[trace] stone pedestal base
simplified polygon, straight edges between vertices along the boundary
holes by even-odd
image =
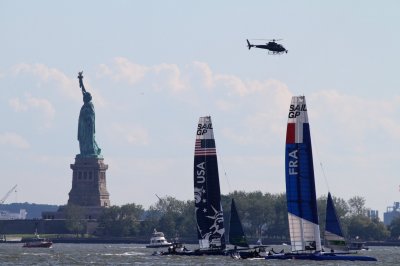
[[[87,206],[85,207],[78,207],[78,209],[74,210],[77,212],[72,215],[76,215],[75,219],[77,218],[87,220],[96,220],[99,218],[103,211],[104,207],[93,207]],[[60,206],[60,207],[57,211],[49,212],[42,212],[42,219],[51,220],[64,220],[69,218],[67,212],[68,206]]]
[[[69,194],[68,206],[71,204],[84,207],[106,207],[110,206],[109,194],[106,187],[106,170],[108,169],[108,165],[104,164],[104,158],[87,158],[75,157],[75,164],[71,164],[70,166],[73,171],[72,188]]]

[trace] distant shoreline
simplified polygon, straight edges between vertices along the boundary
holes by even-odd
[[[105,237],[100,237],[96,238],[92,237],[88,238],[82,237],[58,237],[49,239],[54,243],[64,243],[87,244],[144,244],[142,245],[148,244],[149,241],[143,239],[133,238],[127,238]],[[377,246],[400,246],[400,241],[365,241],[365,245],[370,247]],[[179,241],[186,244],[198,244],[198,240],[188,239],[180,239]],[[271,242],[265,242],[264,245],[282,245],[282,241],[273,241]],[[1,243],[19,243],[15,241],[8,241],[6,242],[0,242]],[[20,243],[24,242],[23,238]]]
[[[149,243],[149,240],[142,237],[64,237],[62,236],[56,237],[47,237],[54,243],[59,243],[94,244],[142,244],[144,245]],[[386,241],[362,241],[367,246],[400,246],[400,240],[388,240]],[[21,237],[14,235],[10,237],[10,240],[6,239],[0,239],[0,243],[22,243],[26,241],[27,237]],[[265,239],[264,244],[267,245],[281,245],[284,243],[290,245],[290,240],[285,241],[283,240],[269,240]],[[198,240],[191,238],[180,238],[179,242],[187,244],[198,244]],[[249,239],[249,243],[256,243],[254,239]],[[20,238],[20,241],[17,241],[17,238]]]

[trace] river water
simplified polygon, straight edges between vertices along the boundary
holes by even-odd
[[[151,256],[155,249],[146,249],[143,245],[131,244],[67,244],[55,243],[51,249],[39,248],[22,248],[22,243],[14,244],[8,244],[2,243],[0,246],[0,265],[278,265],[276,266],[285,265],[330,265],[334,266],[339,265],[400,265],[400,247],[373,247],[368,251],[361,251],[361,255],[377,257],[378,262],[362,262],[340,261],[333,262],[325,261],[320,262],[308,261],[240,260],[235,260],[227,256],[205,256],[201,257],[173,256]],[[273,246],[275,250],[280,250],[283,246]],[[196,246],[187,245],[188,248],[196,248]]]

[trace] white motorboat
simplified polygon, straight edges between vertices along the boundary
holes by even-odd
[[[145,248],[154,248],[167,247],[172,246],[172,243],[168,242],[165,237],[163,232],[158,232],[155,228],[152,235],[152,236],[150,239],[150,244],[145,246],[147,247]]]

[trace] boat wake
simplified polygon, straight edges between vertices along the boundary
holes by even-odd
[[[147,254],[142,252],[128,251],[130,252],[116,253],[101,253],[97,255],[104,256],[143,256]],[[90,255],[89,253],[88,255]]]

